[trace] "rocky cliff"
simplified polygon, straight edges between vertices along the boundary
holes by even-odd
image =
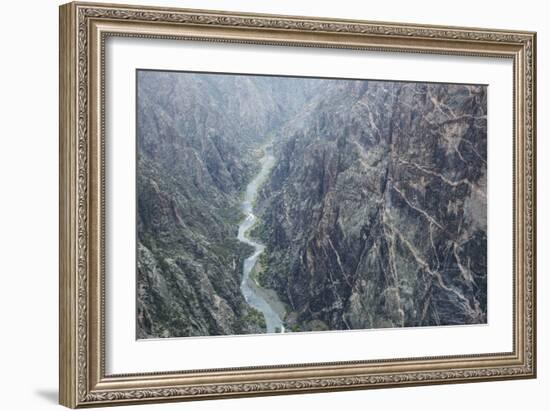
[[[236,76],[150,71],[139,70],[137,75],[137,338],[232,334],[264,332],[264,317],[247,305],[239,289],[244,258],[250,253],[250,249],[236,240],[238,222],[242,216],[238,207],[240,194],[257,167],[258,147],[269,138],[270,133],[295,113],[307,97],[308,87],[296,87],[294,80],[256,76]]]
[[[332,81],[308,100],[292,121],[281,127],[275,149],[278,161],[258,201],[263,223],[254,231],[268,246],[261,280],[264,286],[275,289],[289,307],[288,326],[294,330],[347,329],[485,323],[487,318],[486,151],[486,86],[366,81]]]
[[[487,318],[486,151],[487,147],[486,86],[349,80],[322,80],[273,77],[139,71],[137,85],[137,256],[137,338],[236,334],[265,332],[264,317],[245,302],[240,289],[243,261],[252,250],[236,239],[243,190],[258,169],[259,148],[271,141],[276,161],[260,192],[253,210],[261,217],[253,232],[267,247],[254,274],[262,286],[274,290],[286,306],[286,330],[304,331],[485,323]]]

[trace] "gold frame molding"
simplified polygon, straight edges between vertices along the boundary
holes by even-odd
[[[60,403],[70,408],[177,400],[192,400],[279,394],[526,378],[536,377],[536,175],[536,108],[536,33],[528,32],[343,20],[320,19],[316,18],[86,3],[70,3],[60,7],[60,376]],[[512,352],[475,355],[295,365],[128,375],[106,375],[104,364],[104,101],[104,44],[108,36],[119,36],[278,45],[390,51],[412,53],[466,55],[507,58],[513,61],[514,115],[514,327]]]

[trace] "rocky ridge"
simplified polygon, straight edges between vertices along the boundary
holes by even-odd
[[[252,233],[267,245],[258,279],[264,287],[275,290],[287,309],[285,323],[288,331],[329,330],[485,323],[487,319],[486,150],[487,124],[486,86],[349,80],[328,80],[138,71],[138,201],[137,338],[240,334],[266,332],[262,315],[247,305],[239,289],[243,261],[252,251],[236,239],[238,223],[242,217],[238,207],[243,190],[256,171],[261,147],[271,139],[276,162],[256,201],[255,212],[261,220]]]
[[[262,315],[247,305],[239,289],[242,262],[251,250],[236,239],[238,222],[242,216],[239,209],[240,195],[257,168],[258,146],[269,137],[270,133],[292,114],[306,97],[303,87],[296,88],[291,80],[257,76],[237,76],[140,70],[137,74],[137,303],[137,338],[239,334],[264,331],[265,324]]]
[[[333,81],[285,128],[276,150],[279,158],[269,183],[263,189],[260,202],[263,224],[255,232],[268,246],[262,284],[276,290],[289,307],[288,326],[295,331],[466,324],[485,323],[487,319],[486,204],[486,86],[366,81]]]

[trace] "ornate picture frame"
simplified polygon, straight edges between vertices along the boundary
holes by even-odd
[[[60,403],[71,408],[135,403],[207,399],[435,384],[536,378],[536,33],[528,32],[297,17],[73,2],[60,7]],[[105,366],[105,270],[105,87],[105,41],[114,37],[152,39],[191,40],[271,46],[292,46],[406,53],[417,55],[470,56],[507,59],[513,62],[513,170],[513,349],[509,352],[491,352],[486,354],[456,355],[261,366],[128,374],[107,374]]]

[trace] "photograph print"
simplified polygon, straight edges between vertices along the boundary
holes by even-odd
[[[137,205],[136,214],[137,291],[136,329],[137,339],[355,330],[406,327],[487,324],[487,85],[356,79],[319,78],[149,70],[136,70]]]

